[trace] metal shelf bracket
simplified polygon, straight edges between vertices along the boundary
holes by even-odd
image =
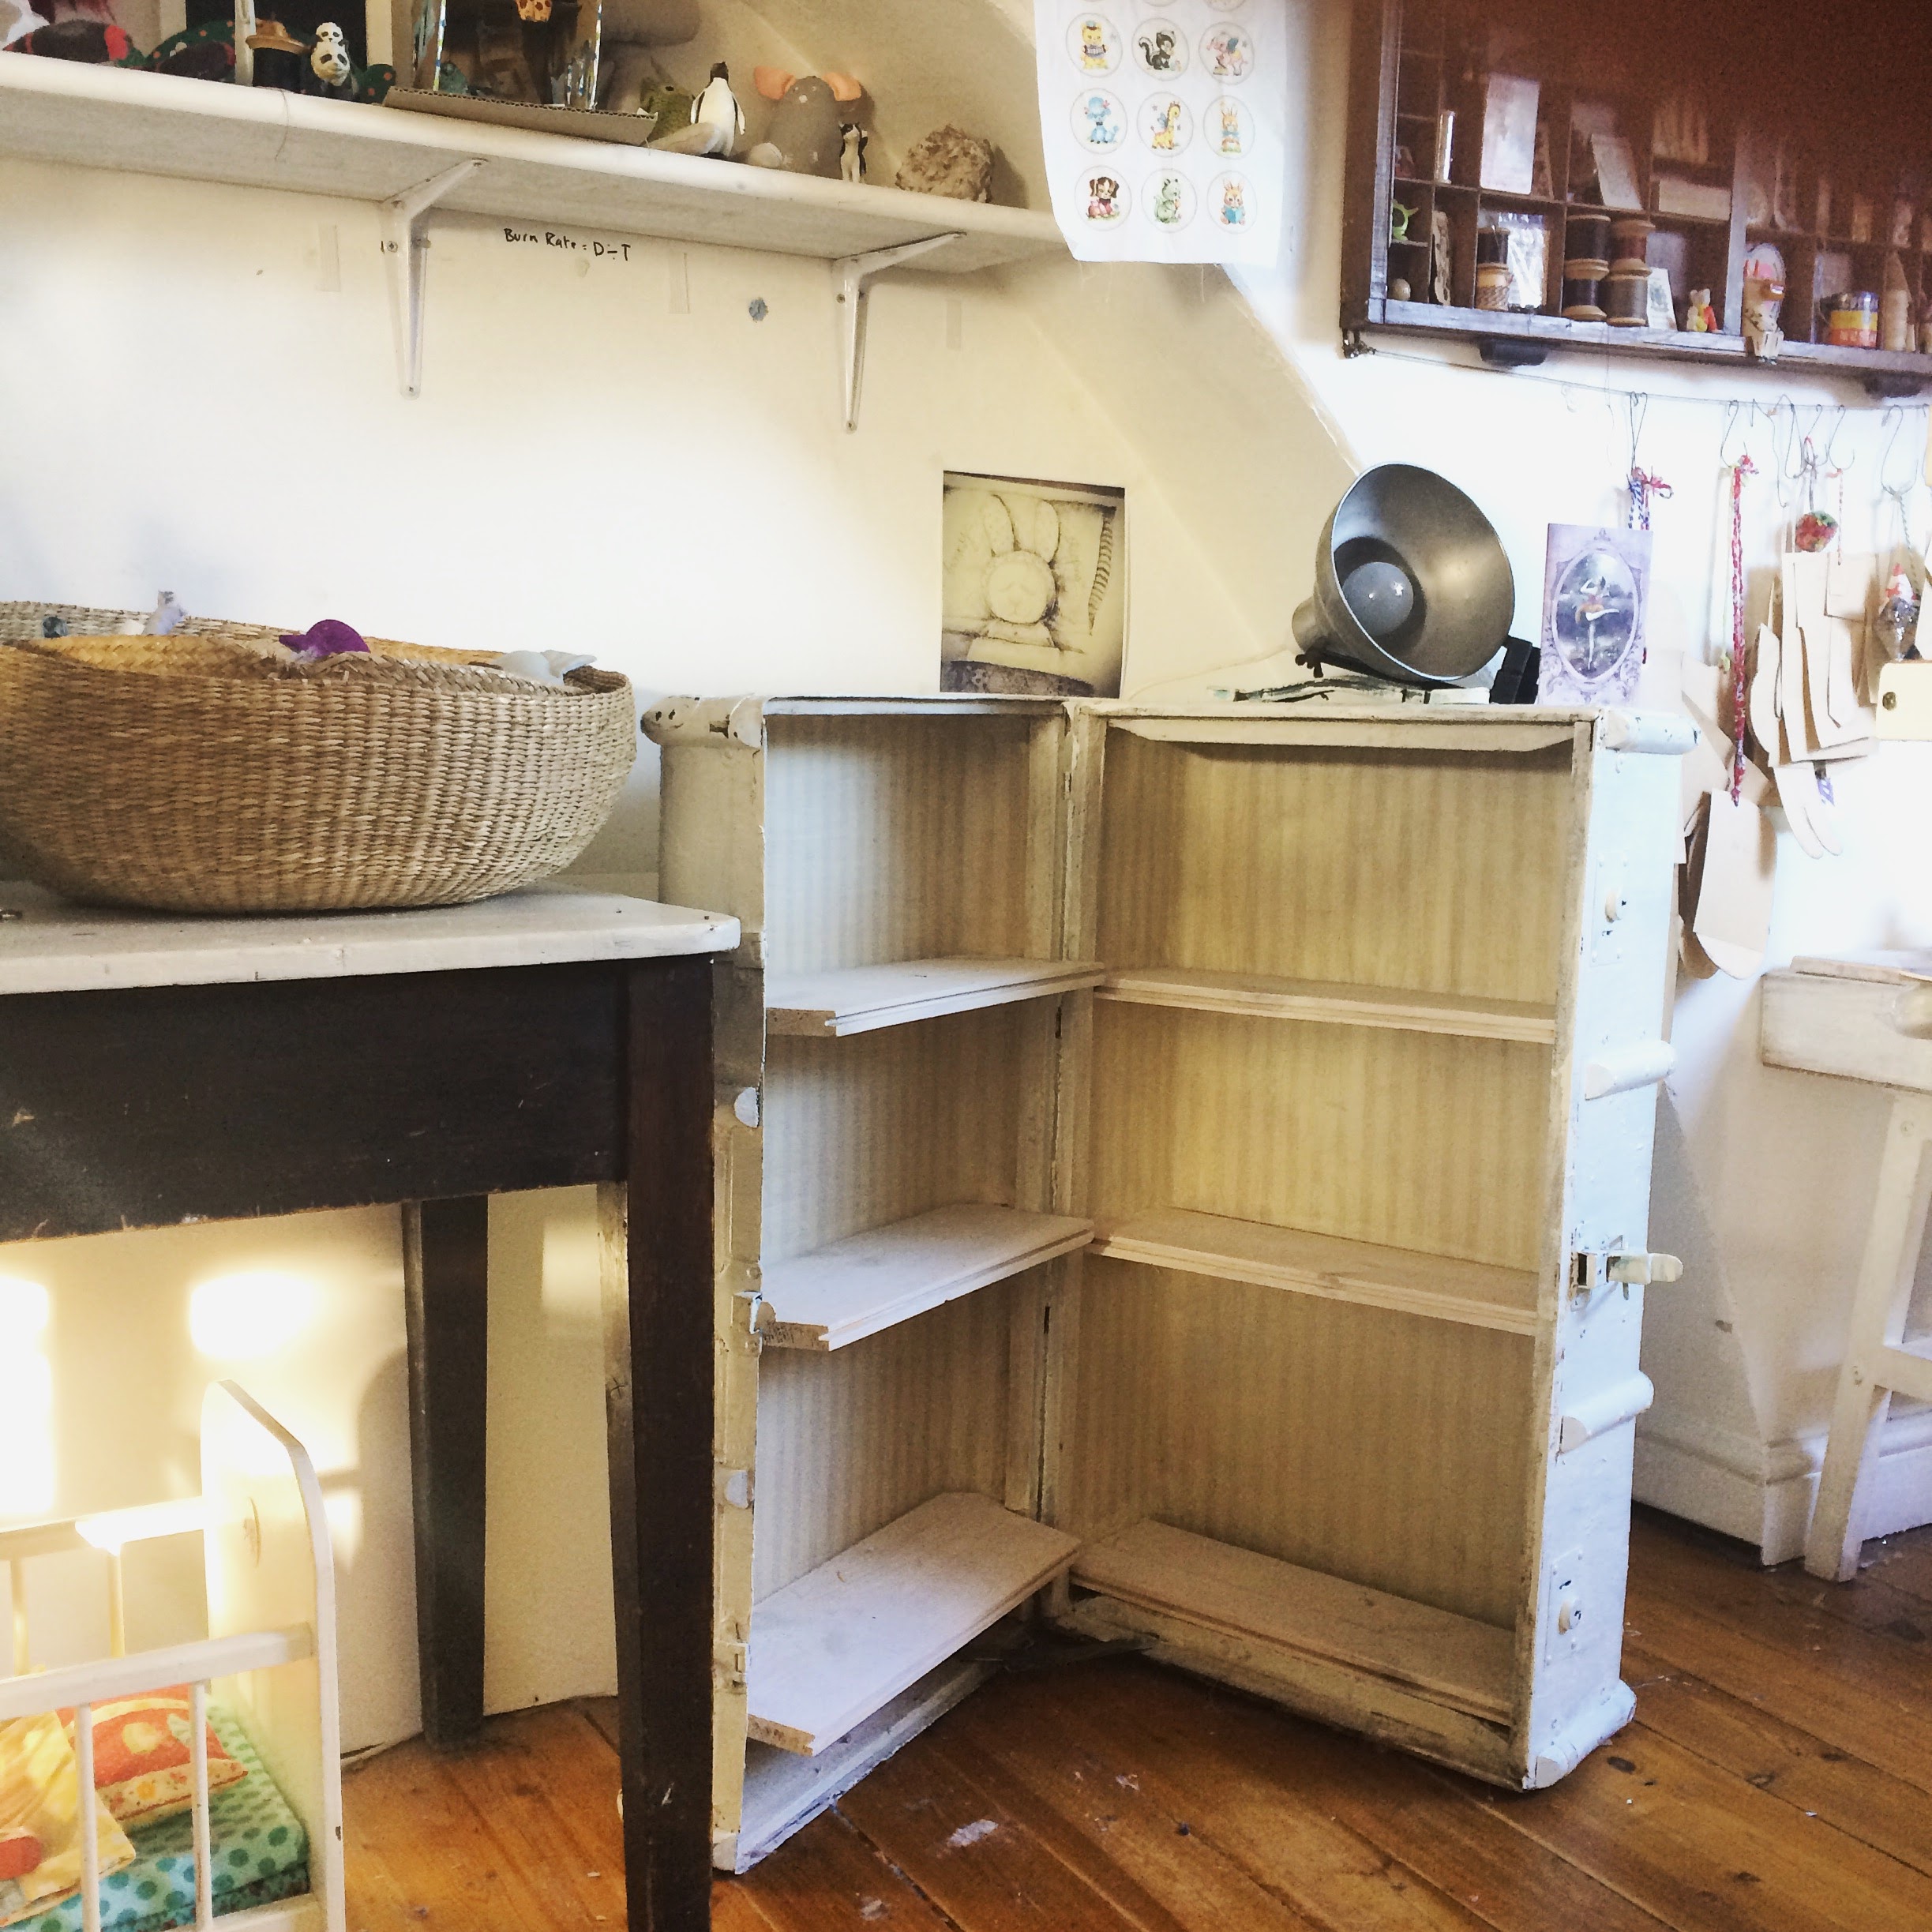
[[[853,433],[857,428],[859,388],[864,351],[866,298],[870,283],[880,273],[962,238],[955,231],[834,261],[831,265],[837,282],[842,356],[845,428]]]
[[[420,394],[423,295],[428,244],[427,215],[451,190],[483,163],[474,157],[460,162],[381,205],[381,245],[387,265],[403,393],[411,398]]]

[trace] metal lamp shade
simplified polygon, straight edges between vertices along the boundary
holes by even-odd
[[[1332,662],[1403,684],[1431,688],[1454,683],[1482,667],[1504,646],[1514,611],[1514,573],[1494,527],[1470,498],[1442,477],[1419,467],[1392,463],[1369,470],[1356,481],[1331,513],[1319,541],[1315,593],[1295,613],[1294,632],[1304,656],[1315,666]],[[1378,561],[1392,562],[1405,572],[1415,590],[1412,610],[1401,625],[1379,640],[1360,625],[1344,598],[1341,585],[1361,564]]]

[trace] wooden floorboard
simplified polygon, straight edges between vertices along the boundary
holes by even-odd
[[[1744,1547],[1642,1511],[1634,1527],[1625,1675],[1638,1694],[1638,1720],[1551,1791],[1509,1795],[1131,1657],[1003,1676],[989,1684],[751,1872],[714,1887],[715,1932],[823,1932],[883,1926],[908,1932],[1821,1932],[1932,1926],[1932,1529],[1869,1545],[1857,1583],[1825,1585],[1793,1566],[1765,1572]],[[351,1932],[538,1932],[623,1923],[613,1702],[589,1701],[491,1720],[477,1748],[439,1756],[417,1741],[370,1761],[345,1777]]]

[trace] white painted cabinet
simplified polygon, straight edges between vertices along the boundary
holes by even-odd
[[[720,1023],[716,1857],[726,1870],[750,1864],[982,1679],[1007,1613],[1034,1597],[1064,1627],[1152,1639],[1156,1655],[1514,1787],[1551,1783],[1630,1715],[1619,1668],[1634,1419],[1649,1395],[1638,1367],[1655,1083],[1669,1062],[1661,1041],[1680,729],[1674,721],[1544,711],[1326,713],[1251,706],[1187,715],[1018,700],[674,700],[646,720],[664,753],[662,893],[743,921]]]

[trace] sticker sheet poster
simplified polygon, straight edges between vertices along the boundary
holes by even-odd
[[[1285,0],[1113,0],[1083,7],[1064,0],[1036,0],[1037,58],[1044,141],[1056,217],[1079,260],[1273,264],[1279,247],[1285,101]]]

